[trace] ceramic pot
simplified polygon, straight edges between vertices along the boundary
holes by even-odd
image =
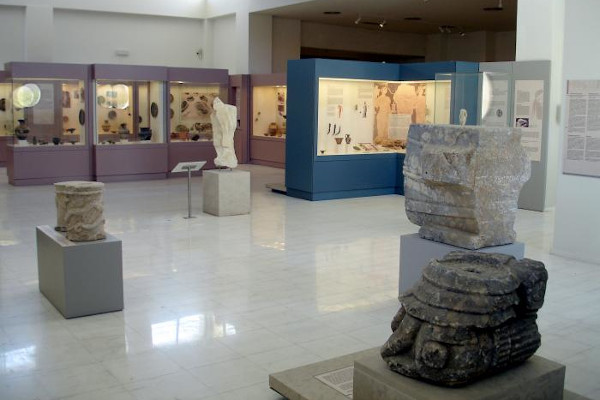
[[[19,124],[14,130],[15,134],[15,136],[20,140],[26,140],[27,136],[29,132],[29,127],[25,124],[25,120],[21,119],[18,120]]]
[[[335,138],[334,138],[337,144],[340,145],[342,143],[343,139],[342,137],[337,137]]]
[[[52,141],[54,145],[59,145],[61,140],[59,137],[54,137],[53,136]]]
[[[151,139],[152,135],[152,131],[150,128],[144,127],[142,128],[140,128],[139,138],[144,141],[149,140]]]
[[[104,124],[101,125],[103,132],[109,132],[111,127],[111,126],[108,120],[106,120],[105,119]]]
[[[345,137],[345,142],[348,144],[352,143],[351,142],[351,138],[349,134],[346,134]]]
[[[124,123],[122,123],[119,128],[118,130],[119,136],[121,140],[128,140],[129,136],[129,131],[126,124]]]
[[[270,136],[275,136],[277,133],[278,128],[277,124],[273,122],[274,123],[270,123],[268,128],[268,132]]]

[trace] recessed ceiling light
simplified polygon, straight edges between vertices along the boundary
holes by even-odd
[[[324,12],[323,13],[323,14],[328,15],[338,15],[342,13],[339,11],[326,11]]]
[[[407,21],[420,21],[423,19],[420,17],[416,17],[417,16],[413,17],[405,17],[404,20]]]

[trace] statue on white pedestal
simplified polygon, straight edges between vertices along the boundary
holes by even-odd
[[[217,157],[214,161],[217,167],[235,168],[238,164],[234,148],[234,135],[236,127],[237,111],[235,106],[223,103],[219,98],[215,98],[213,104],[213,111],[210,116],[213,129],[213,144],[217,153]]]

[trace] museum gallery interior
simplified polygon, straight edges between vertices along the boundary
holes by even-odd
[[[0,400],[185,400],[382,399],[600,399],[600,207],[600,58],[597,51],[599,4],[598,0],[344,0],[208,0],[71,2],[58,0],[0,0]]]

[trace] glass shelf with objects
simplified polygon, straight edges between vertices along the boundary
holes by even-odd
[[[224,84],[212,83],[206,83],[198,84],[189,82],[175,81],[169,82],[169,106],[168,104],[170,142],[212,142],[213,136],[212,122],[210,116],[213,110],[212,106],[214,99],[218,97],[225,103],[227,103],[228,86]]]
[[[100,79],[95,82],[95,102],[96,106],[95,131],[95,144],[102,145],[155,144],[164,142],[163,124],[164,116],[163,107],[164,83],[160,81],[129,81]]]
[[[476,125],[502,127],[509,127],[510,111],[512,94],[511,75],[506,73],[494,72],[476,72],[474,73],[439,73],[435,75],[436,81],[436,105],[434,123],[439,124]]]
[[[252,89],[252,136],[257,137],[273,137],[285,139],[286,135],[286,127],[287,109],[286,105],[287,93],[287,87],[284,85],[270,85],[266,86],[254,86]]]
[[[0,136],[5,137],[14,135],[14,131],[12,113],[12,98],[11,94],[12,90],[12,84],[9,82],[0,82]]]
[[[75,79],[34,79],[12,78],[11,83],[10,95],[3,97],[6,110],[10,110],[11,116],[2,125],[5,132],[12,132],[14,136],[13,146],[70,146],[85,145],[86,132],[85,127],[85,96],[84,81]]]
[[[436,91],[449,93],[449,84],[443,85],[432,80],[424,81],[384,81],[355,79],[319,78],[317,156],[393,153],[404,153],[409,126],[413,123],[433,123],[436,119],[436,110],[450,107],[450,96],[436,96]]]

